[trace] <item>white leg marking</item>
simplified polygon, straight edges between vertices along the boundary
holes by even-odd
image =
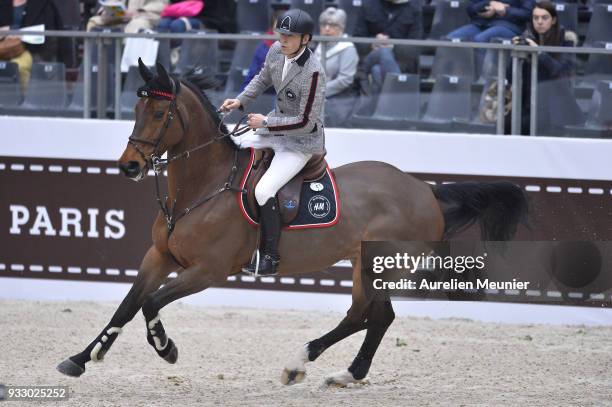
[[[156,323],[159,322],[160,318],[159,313],[157,316],[150,321],[149,320],[148,327],[149,329],[153,329]]]
[[[168,339],[166,336],[166,343],[162,346],[161,347],[161,342],[159,338],[155,336],[153,336],[153,339],[155,343],[155,348],[159,351],[161,351],[165,349],[168,344]]]
[[[116,333],[118,334],[122,332],[122,328],[118,327],[111,327],[106,331],[108,335],[113,335],[111,334]]]
[[[98,353],[101,349],[102,347],[102,343],[100,342],[98,342],[94,347],[91,352],[90,355],[90,359],[95,362],[98,362],[102,360],[98,358]]]
[[[98,362],[102,360],[102,359],[98,357],[98,354],[102,347],[104,343],[108,341],[108,337],[106,336],[116,333],[118,334],[122,332],[122,328],[118,327],[112,327],[106,330],[107,335],[104,335],[102,336],[101,341],[101,342],[96,343],[96,344],[90,353],[90,359],[95,362]]]
[[[300,349],[294,356],[285,366],[286,369],[290,371],[296,370],[299,371],[305,371],[305,363],[309,362],[308,355],[308,344],[304,344]]]
[[[353,383],[359,383],[363,381],[357,380],[353,377],[352,373],[347,370],[342,371],[338,372],[326,377],[325,382],[326,385],[331,386],[335,385],[337,386],[344,387],[348,384]]]
[[[294,357],[286,364],[281,376],[281,383],[285,385],[291,385],[302,382],[306,375],[305,363],[309,362],[308,355],[308,344],[304,344],[300,349]]]

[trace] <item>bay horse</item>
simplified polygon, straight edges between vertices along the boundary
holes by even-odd
[[[143,258],[135,282],[109,322],[95,339],[82,351],[61,362],[57,368],[61,373],[77,377],[84,373],[86,362],[102,360],[125,325],[142,309],[146,324],[147,339],[158,355],[170,363],[177,362],[178,348],[165,332],[158,312],[169,303],[226,281],[228,276],[241,273],[241,267],[249,261],[259,232],[243,218],[236,197],[236,173],[242,174],[249,162],[250,152],[237,149],[221,119],[204,92],[215,85],[210,77],[192,72],[181,78],[171,77],[159,63],[155,74],[140,62],[140,73],[146,84],[139,92],[134,129],[118,164],[124,174],[135,181],[142,180],[151,168],[159,169],[160,156],[167,152],[167,187],[172,210],[163,203],[152,227],[152,244]],[[479,223],[483,240],[509,240],[528,212],[524,191],[510,182],[469,182],[431,186],[386,163],[369,161],[349,164],[333,169],[342,205],[341,218],[335,226],[327,228],[284,231],[280,241],[280,275],[324,270],[344,259],[350,259],[353,267],[352,305],[339,325],[326,334],[303,345],[284,367],[280,380],[286,385],[304,381],[306,363],[313,361],[332,345],[361,330],[367,330],[362,346],[349,368],[326,378],[326,384],[343,386],[365,379],[377,348],[395,316],[388,294],[382,301],[366,296],[361,276],[360,245],[362,241],[439,241],[447,239],[475,223]],[[167,281],[168,274],[175,271],[178,277]]]

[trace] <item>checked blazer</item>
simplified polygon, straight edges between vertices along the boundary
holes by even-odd
[[[245,107],[268,88],[273,85],[276,93],[276,108],[268,114],[268,124],[266,128],[258,129],[256,133],[273,149],[281,149],[285,148],[310,154],[323,154],[325,150],[324,129],[323,123],[326,79],[324,71],[319,61],[308,48],[291,65],[284,80],[281,80],[285,57],[281,51],[280,42],[275,42],[271,47],[268,53],[263,67],[259,74],[254,77],[241,94],[236,97],[241,103],[241,110]]]

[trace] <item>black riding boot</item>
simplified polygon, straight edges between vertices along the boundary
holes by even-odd
[[[282,226],[281,218],[276,198],[270,198],[264,205],[260,207],[260,218],[261,238],[259,262],[259,267],[257,268],[257,257],[253,258],[249,265],[243,267],[242,271],[254,275],[257,269],[257,275],[266,276],[276,274],[276,268],[280,260],[278,253],[278,244]]]

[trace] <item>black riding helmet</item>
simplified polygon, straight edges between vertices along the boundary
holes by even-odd
[[[311,40],[314,29],[314,23],[310,15],[305,11],[298,9],[290,9],[277,20],[275,31],[279,33],[288,35],[295,34],[309,35]]]

